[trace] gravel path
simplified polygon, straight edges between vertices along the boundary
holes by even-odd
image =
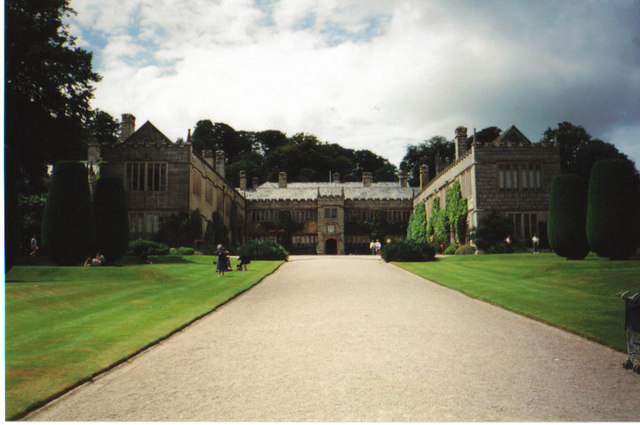
[[[626,355],[557,329],[517,315],[424,280],[373,257],[354,257],[296,256],[259,285],[183,331],[110,372],[60,398],[27,418],[38,421],[473,421],[640,421],[640,376],[621,367]]]

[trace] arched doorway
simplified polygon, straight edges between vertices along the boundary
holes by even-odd
[[[330,255],[336,255],[337,253],[337,240],[332,238],[331,239],[327,239],[325,243],[325,254]]]

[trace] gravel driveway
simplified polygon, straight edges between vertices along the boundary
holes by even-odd
[[[626,355],[571,334],[492,306],[422,279],[371,256],[296,256],[251,290],[167,340],[28,416],[30,421],[490,421],[640,421],[640,376],[621,367]]]

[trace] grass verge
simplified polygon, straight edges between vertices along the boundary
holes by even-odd
[[[569,261],[554,254],[505,254],[501,255],[459,256],[442,258],[435,262],[421,263],[395,263],[399,266],[420,276],[473,297],[569,331],[596,341],[620,351],[627,352],[624,325],[625,304],[619,296],[626,291],[640,292],[640,260],[614,261],[600,258],[591,254],[583,261]]]
[[[252,261],[248,272],[227,272],[224,278],[217,278],[212,260],[216,257],[200,256],[178,257],[156,257],[152,265],[126,264],[122,267],[95,267],[15,266],[5,276],[5,413],[7,419],[16,419],[61,393],[85,381],[171,334],[251,287],[275,270],[283,262],[277,261]]]

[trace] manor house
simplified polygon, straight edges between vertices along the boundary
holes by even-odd
[[[434,179],[429,181],[428,167],[423,165],[421,169],[421,191],[414,200],[414,204],[424,203],[428,220],[431,214],[434,199],[439,198],[440,208],[444,207],[446,190],[456,181],[460,182],[461,193],[467,200],[468,211],[467,218],[467,228],[477,227],[480,218],[492,211],[508,216],[512,223],[514,232],[511,237],[515,239],[531,240],[532,235],[539,232],[539,223],[547,220],[550,188],[552,177],[560,172],[560,159],[558,147],[531,142],[514,125],[491,142],[483,144],[478,143],[473,136],[471,148],[467,151],[467,128],[461,127],[456,128],[456,152],[455,161],[437,173]]]

